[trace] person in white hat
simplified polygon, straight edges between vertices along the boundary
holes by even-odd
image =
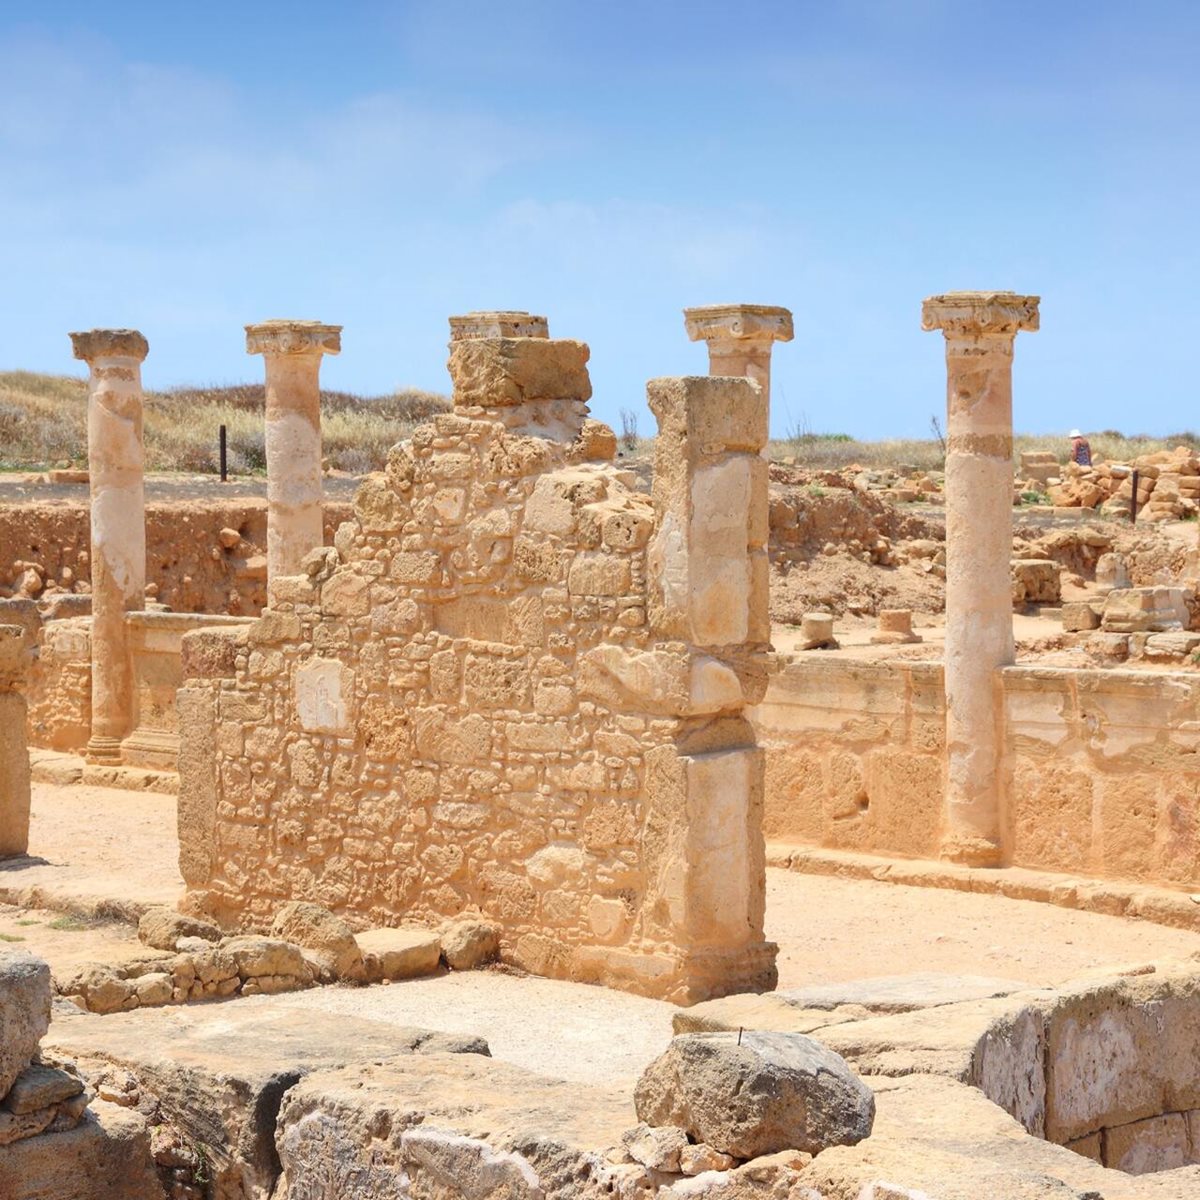
[[[1092,465],[1090,444],[1078,429],[1072,429],[1069,434],[1072,442],[1071,461],[1078,465],[1088,467]]]

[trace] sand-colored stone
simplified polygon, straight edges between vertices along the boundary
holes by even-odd
[[[88,444],[91,499],[92,673],[91,730],[87,751],[92,762],[119,762],[121,743],[131,730],[134,708],[133,681],[125,619],[127,613],[143,608],[146,579],[146,547],[144,507],[141,365],[148,352],[148,342],[139,332],[130,330],[96,330],[71,334],[74,355],[89,365]]]
[[[1009,569],[1012,539],[1012,354],[1017,331],[1038,329],[1038,297],[1002,292],[960,292],[926,298],[922,308],[922,328],[944,332],[946,347],[947,379],[946,546],[946,794],[942,849],[947,858],[976,864],[999,863],[1003,850],[1000,797],[1000,762],[993,677],[996,669],[1014,662]]]
[[[0,624],[0,859],[24,854],[28,847],[30,811],[30,763],[26,736],[27,706],[25,698],[17,689],[24,681],[30,656],[27,650],[24,630],[20,626]]]
[[[319,368],[323,354],[339,354],[341,327],[313,321],[272,320],[245,327],[247,353],[264,355],[266,376],[265,440],[268,484],[267,581],[299,573],[302,557],[323,542]]]

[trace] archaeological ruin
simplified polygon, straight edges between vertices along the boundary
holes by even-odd
[[[551,335],[545,316],[500,310],[450,317],[450,403],[393,445],[384,470],[343,481],[322,462],[321,359],[342,350],[342,327],[299,319],[246,325],[246,352],[262,356],[265,480],[166,482],[144,472],[142,365],[152,348],[135,329],[71,333],[72,351],[87,367],[87,466],[0,484],[0,942],[0,996],[0,1200],[417,1200],[669,1200],[1183,1200],[1200,1196],[1200,550],[1200,457],[1187,448],[1086,468],[1014,449],[1013,356],[1018,333],[1039,330],[1038,296],[954,291],[924,300],[919,327],[943,335],[946,386],[944,470],[807,467],[769,438],[771,353],[795,334],[788,309],[747,303],[686,308],[683,334],[707,344],[709,374],[651,378],[645,400],[657,426],[649,452],[590,415],[589,345]]]

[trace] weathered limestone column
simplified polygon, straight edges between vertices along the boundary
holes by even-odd
[[[768,436],[768,407],[763,387],[745,378],[688,377],[651,380],[647,400],[659,424],[653,490],[656,524],[647,552],[650,626],[657,639],[680,650],[686,683],[674,689],[679,696],[675,742],[647,753],[649,826],[673,827],[669,840],[647,862],[657,895],[646,898],[646,911],[666,914],[669,922],[662,935],[683,948],[683,1001],[774,986],[776,947],[764,939],[765,851],[762,824],[764,758],[743,711],[763,698],[767,681],[766,656],[770,634],[767,584],[767,462],[760,456]]]
[[[341,326],[326,325],[315,321],[272,320],[246,327],[247,353],[264,355],[266,384],[265,427],[268,509],[267,550],[268,587],[275,578],[301,573],[301,561],[308,552],[324,543],[319,371],[322,355],[339,353]]]
[[[759,383],[769,406],[771,353],[774,341],[791,341],[794,335],[792,314],[788,309],[776,306],[736,304],[693,307],[684,310],[685,327],[690,339],[708,341],[711,376],[746,376]]]
[[[515,338],[519,337],[548,338],[548,322],[546,317],[515,310],[503,311],[481,311],[449,317],[452,343],[463,340],[485,338]]]
[[[1010,563],[1012,551],[1012,355],[1017,331],[1039,329],[1038,297],[1002,292],[960,292],[927,298],[922,307],[922,328],[945,334],[947,371],[946,550],[946,632],[945,661],[947,785],[942,840],[944,858],[977,865],[998,865],[1003,859],[1000,716],[996,704],[995,671],[1014,660]]]
[[[30,806],[30,768],[26,734],[26,701],[17,688],[23,678],[26,664],[25,630],[20,626],[0,625],[0,858],[22,855],[28,850]]]
[[[88,363],[90,370],[88,410],[88,445],[91,505],[92,671],[92,726],[86,754],[93,761],[120,762],[120,741],[131,731],[133,711],[132,670],[128,651],[125,613],[143,609],[146,559],[143,471],[143,419],[140,365],[149,351],[143,334],[133,330],[94,330],[71,334],[74,356]]]

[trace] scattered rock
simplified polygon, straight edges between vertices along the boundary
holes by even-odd
[[[145,944],[153,948],[171,951],[184,948],[179,945],[181,938],[199,938],[207,944],[221,940],[222,932],[215,924],[201,918],[186,915],[168,907],[152,907],[144,913],[138,922],[138,937]]]
[[[853,1145],[869,1135],[874,1119],[874,1095],[853,1073],[843,1058],[819,1043],[800,1034],[749,1032],[682,1035],[674,1038],[669,1049],[645,1070],[634,1091],[637,1116],[649,1125],[677,1125],[696,1140],[742,1160],[793,1148],[815,1154],[832,1145]]]
[[[56,1067],[35,1063],[25,1068],[14,1083],[3,1101],[3,1107],[13,1114],[20,1115],[27,1114],[51,1107],[84,1092],[84,1085],[78,1077]]]
[[[736,1160],[731,1156],[718,1151],[704,1143],[693,1145],[688,1143],[679,1152],[679,1170],[685,1175],[696,1175],[709,1171],[728,1171],[736,1165]]]
[[[335,979],[361,981],[365,976],[362,953],[351,929],[344,921],[322,906],[304,901],[292,901],[279,909],[273,921],[271,931],[274,936],[311,951],[323,968],[322,975],[327,973]]]
[[[452,970],[467,970],[474,969],[496,959],[499,953],[499,931],[495,926],[481,920],[467,920],[456,921],[441,933],[441,953],[447,964]]]
[[[654,1170],[673,1173],[680,1172],[681,1152],[689,1146],[688,1139],[682,1129],[670,1126],[654,1127],[642,1123],[622,1135],[622,1143],[631,1158],[635,1161]]]
[[[296,978],[311,979],[311,971],[298,947],[287,942],[257,935],[244,935],[230,939],[221,945],[222,952],[231,958],[236,967],[238,976],[243,980],[260,976],[291,976]]]
[[[436,932],[420,929],[383,928],[366,931],[355,935],[364,960],[368,980],[400,980],[429,974],[437,970],[441,956],[441,938]]]

